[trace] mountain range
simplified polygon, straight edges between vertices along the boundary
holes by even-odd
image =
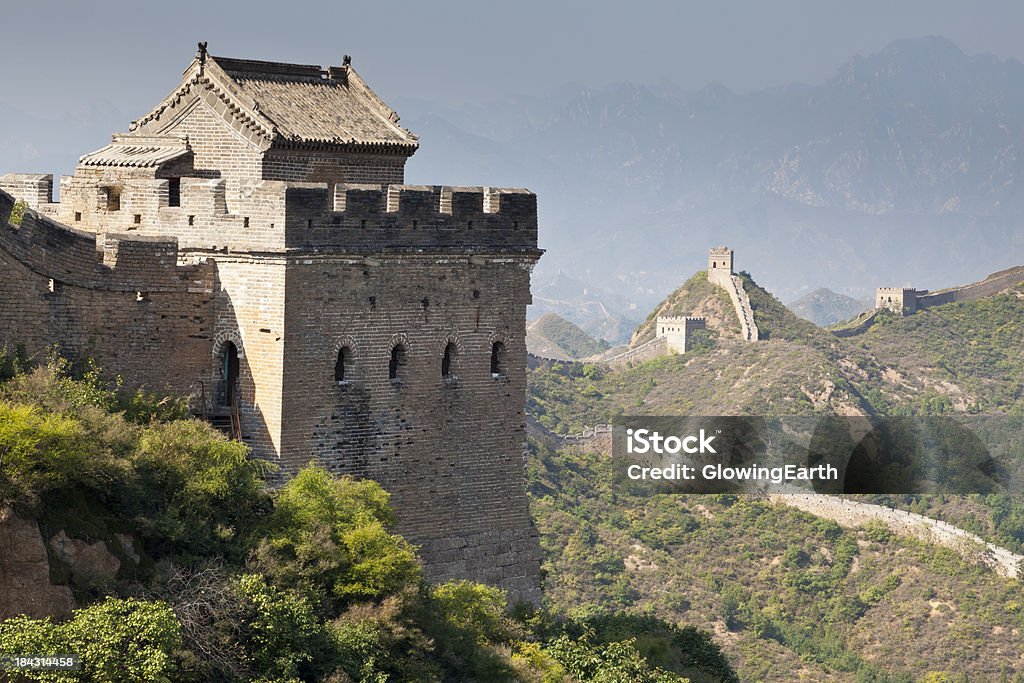
[[[1024,260],[1024,195],[1019,186],[1024,170],[1024,64],[983,54],[969,56],[943,37],[895,41],[876,54],[852,58],[821,84],[795,84],[739,94],[715,82],[696,92],[685,92],[670,84],[620,83],[595,90],[572,84],[540,96],[508,98],[487,104],[452,106],[420,100],[396,100],[404,124],[421,134],[422,148],[409,164],[409,181],[528,186],[540,195],[541,246],[548,250],[536,273],[546,293],[535,302],[537,313],[553,310],[595,334],[601,317],[635,319],[635,310],[647,310],[702,264],[708,247],[726,243],[736,250],[738,268],[756,271],[766,286],[788,301],[823,286],[861,300],[881,285],[931,288],[968,280]]]

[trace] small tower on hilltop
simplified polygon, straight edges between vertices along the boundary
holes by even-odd
[[[692,348],[692,332],[701,329],[706,329],[706,321],[704,317],[676,316],[669,317],[659,316],[656,322],[656,337],[665,337],[669,353],[685,354]]]
[[[755,341],[759,340],[759,334],[748,295],[744,289],[743,280],[738,276],[734,275],[733,264],[733,251],[725,246],[709,249],[707,277],[709,282],[726,290],[735,309],[737,316],[742,328],[742,338],[748,341]]]
[[[917,290],[913,288],[883,287],[876,289],[875,309],[885,309],[902,316],[911,315],[917,311]]]
[[[733,260],[734,254],[732,250],[724,246],[709,249],[708,262],[708,272],[709,280],[713,282],[715,281],[714,275],[723,274],[730,277],[733,273]]]

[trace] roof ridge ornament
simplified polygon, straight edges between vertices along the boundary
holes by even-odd
[[[196,57],[199,61],[200,67],[200,75],[202,75],[207,57],[208,53],[207,51],[208,41],[203,41],[197,43],[198,49]]]

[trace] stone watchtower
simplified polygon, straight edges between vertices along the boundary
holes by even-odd
[[[670,353],[684,354],[691,350],[692,344],[692,333],[697,330],[706,329],[706,319],[702,317],[682,316],[659,316],[656,321],[656,337],[665,337],[667,349]]]
[[[158,390],[167,387],[193,395],[197,413],[226,413],[254,452],[292,473],[313,459],[336,472],[376,479],[392,493],[401,532],[420,546],[429,579],[472,578],[509,588],[513,599],[539,599],[539,544],[526,507],[523,455],[526,372],[525,321],[532,267],[538,261],[536,195],[521,189],[403,185],[405,161],[417,150],[418,140],[365,84],[346,58],[340,67],[322,67],[213,57],[203,46],[171,93],[104,148],[81,158],[75,175],[61,179],[61,203],[51,202],[51,176],[3,176],[0,188],[28,200],[32,208],[20,230],[8,229],[0,246],[0,312],[4,343],[26,342],[35,351],[57,342],[72,357],[92,356],[106,369]],[[11,197],[0,191],[0,218],[5,225]],[[17,339],[17,329],[39,331],[30,339]]]
[[[713,274],[715,275],[723,274],[727,277],[733,275],[733,251],[727,247],[722,246],[709,249],[708,262],[708,266],[709,280]]]
[[[911,315],[917,311],[917,290],[913,288],[883,287],[876,289],[875,309],[886,309],[899,315]]]

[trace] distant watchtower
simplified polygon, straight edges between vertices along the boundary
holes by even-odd
[[[712,273],[722,273],[729,275],[733,275],[733,251],[725,246],[714,248],[710,248],[708,258],[708,269],[709,279],[712,279]]]
[[[692,333],[696,330],[706,329],[706,319],[702,317],[682,316],[674,316],[670,317],[658,316],[656,323],[656,337],[665,337],[669,353],[686,353],[692,349]]]
[[[917,290],[912,288],[886,287],[876,288],[876,297],[875,308],[889,310],[899,315],[910,315],[916,312],[917,308]]]

